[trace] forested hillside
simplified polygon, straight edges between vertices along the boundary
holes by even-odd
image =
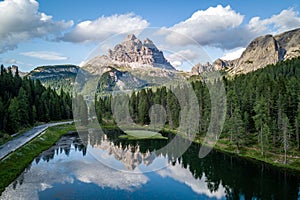
[[[5,69],[3,65],[1,66],[0,83],[0,132],[3,132],[11,134],[18,132],[22,128],[28,127],[33,125],[37,122],[47,122],[53,120],[72,119],[72,100],[69,94],[61,90],[58,93],[52,89],[44,87],[38,79],[34,81],[26,77],[22,78],[19,76],[18,69],[14,76],[10,68]]]
[[[263,157],[268,152],[294,155],[299,152],[300,144],[299,136],[300,131],[300,58],[294,58],[274,65],[270,65],[265,68],[244,75],[240,75],[234,78],[223,78],[225,84],[227,96],[227,110],[226,119],[221,137],[222,140],[227,141],[229,146],[233,148],[238,152],[245,147],[257,149]],[[130,97],[130,112],[131,116],[135,122],[141,125],[150,124],[150,118],[148,112],[152,104],[160,104],[164,106],[167,118],[166,127],[171,129],[175,129],[179,126],[180,118],[180,107],[178,101],[169,88],[163,86],[154,90],[151,88],[133,92]],[[198,98],[199,108],[192,109],[199,109],[200,115],[199,132],[196,137],[204,137],[209,125],[211,108],[209,91],[204,82],[200,81],[193,81],[192,85]],[[112,119],[111,106],[112,96],[107,95],[97,99],[96,104],[97,115],[100,122]],[[183,90],[180,86],[171,86],[176,89]],[[282,162],[286,163],[286,156]]]

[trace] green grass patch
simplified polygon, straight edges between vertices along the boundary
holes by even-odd
[[[152,131],[136,130],[127,130],[129,131],[125,131],[126,135],[123,135],[119,136],[119,138],[124,139],[132,140],[136,140],[153,139],[168,139],[168,138],[161,135],[160,133]]]
[[[71,131],[75,131],[76,129],[74,125],[66,124],[64,125],[56,126],[48,128],[45,133],[42,134],[12,153],[7,157],[3,160],[0,161],[0,193],[2,193],[6,187],[18,177],[24,170],[34,159],[36,157],[42,152],[48,149],[56,143],[61,137],[63,135]]]

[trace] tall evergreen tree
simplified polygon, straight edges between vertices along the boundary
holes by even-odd
[[[13,134],[17,132],[19,130],[20,126],[20,122],[19,107],[18,99],[15,96],[10,102],[8,109],[8,113],[7,122],[6,131],[11,134]]]
[[[260,97],[256,102],[256,104],[254,108],[256,114],[253,118],[255,122],[255,126],[258,132],[258,143],[260,144],[261,150],[261,154],[264,155],[265,151],[265,146],[266,142],[265,135],[269,133],[269,128],[267,124],[268,120],[267,111],[267,106],[265,101],[263,97]]]
[[[31,109],[31,106],[30,108],[29,103],[28,96],[25,91],[21,86],[21,90],[20,88],[19,93],[17,100],[18,100],[18,104],[19,110],[18,108],[20,120],[20,125],[23,127],[25,127],[29,125],[29,109]]]

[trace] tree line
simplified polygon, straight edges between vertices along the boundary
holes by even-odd
[[[70,95],[62,90],[56,91],[49,87],[45,88],[38,79],[34,81],[27,77],[20,78],[18,70],[17,68],[14,74],[11,68],[6,69],[3,65],[1,65],[0,84],[0,132],[5,132],[11,134],[18,132],[21,128],[33,126],[37,122],[48,122],[54,120],[72,119],[72,99]]]
[[[264,68],[251,73],[235,76],[237,77],[223,77],[227,98],[227,105],[226,118],[221,137],[226,140],[238,151],[243,147],[254,147],[259,149],[262,156],[267,152],[280,153],[284,153],[286,163],[286,156],[288,152],[299,152],[300,146],[300,58],[295,58],[274,65],[270,65]],[[164,86],[157,88],[149,88],[135,91],[128,95],[129,101],[129,110],[131,118],[138,124],[145,125],[150,123],[149,109],[155,104],[160,104],[166,109],[166,122],[165,126],[171,129],[175,129],[179,127],[182,116],[180,116],[181,108],[178,99],[174,94],[176,90],[181,90],[182,94],[187,90],[178,84],[178,86]],[[195,109],[199,109],[199,130],[196,137],[204,137],[208,129],[211,119],[211,101],[209,91],[204,81],[192,79],[191,84],[198,100],[199,108],[190,108],[190,113]],[[109,120],[113,120],[111,106],[113,99],[112,95],[107,95],[96,98],[95,102],[97,117],[100,122],[104,122]],[[187,98],[184,94],[182,98]]]

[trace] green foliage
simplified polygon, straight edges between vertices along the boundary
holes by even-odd
[[[238,152],[244,148],[250,148],[257,149],[262,157],[266,158],[269,153],[282,153],[286,150],[286,154],[294,155],[294,152],[299,150],[300,146],[300,98],[299,94],[300,88],[300,57],[275,64],[248,74],[238,76],[232,79],[223,79],[226,88],[227,96],[227,108],[226,119],[221,137],[222,139],[227,140],[229,145]],[[135,123],[144,125],[150,123],[149,114],[149,110],[153,104],[160,104],[165,108],[167,117],[165,126],[170,129],[175,129],[179,126],[180,118],[180,106],[175,93],[185,94],[185,89],[178,84],[170,87],[163,86],[153,89],[149,88],[135,91],[131,94],[129,104],[129,112]],[[198,99],[199,108],[191,108],[190,113],[195,109],[199,109],[200,118],[199,121],[199,131],[196,138],[203,138],[207,131],[210,123],[211,102],[209,91],[205,83],[194,78],[191,83],[194,91]],[[99,115],[105,122],[109,118],[111,118],[110,103],[112,97],[103,96],[98,98],[97,102]],[[287,137],[283,135],[283,120],[285,115],[286,117],[285,122],[288,122]],[[283,139],[285,139],[286,146],[283,145]],[[183,94],[181,98],[187,98]]]
[[[0,131],[6,132],[10,134],[13,134],[17,132],[22,128],[34,125],[34,123],[38,121],[43,122],[47,122],[51,120],[59,120],[72,118],[72,113],[71,109],[72,105],[72,100],[69,94],[61,90],[60,94],[48,87],[47,89],[43,86],[39,80],[34,81],[26,77],[22,79],[18,74],[17,70],[14,76],[12,75],[11,68],[5,69],[3,65],[1,66],[0,83]]]

